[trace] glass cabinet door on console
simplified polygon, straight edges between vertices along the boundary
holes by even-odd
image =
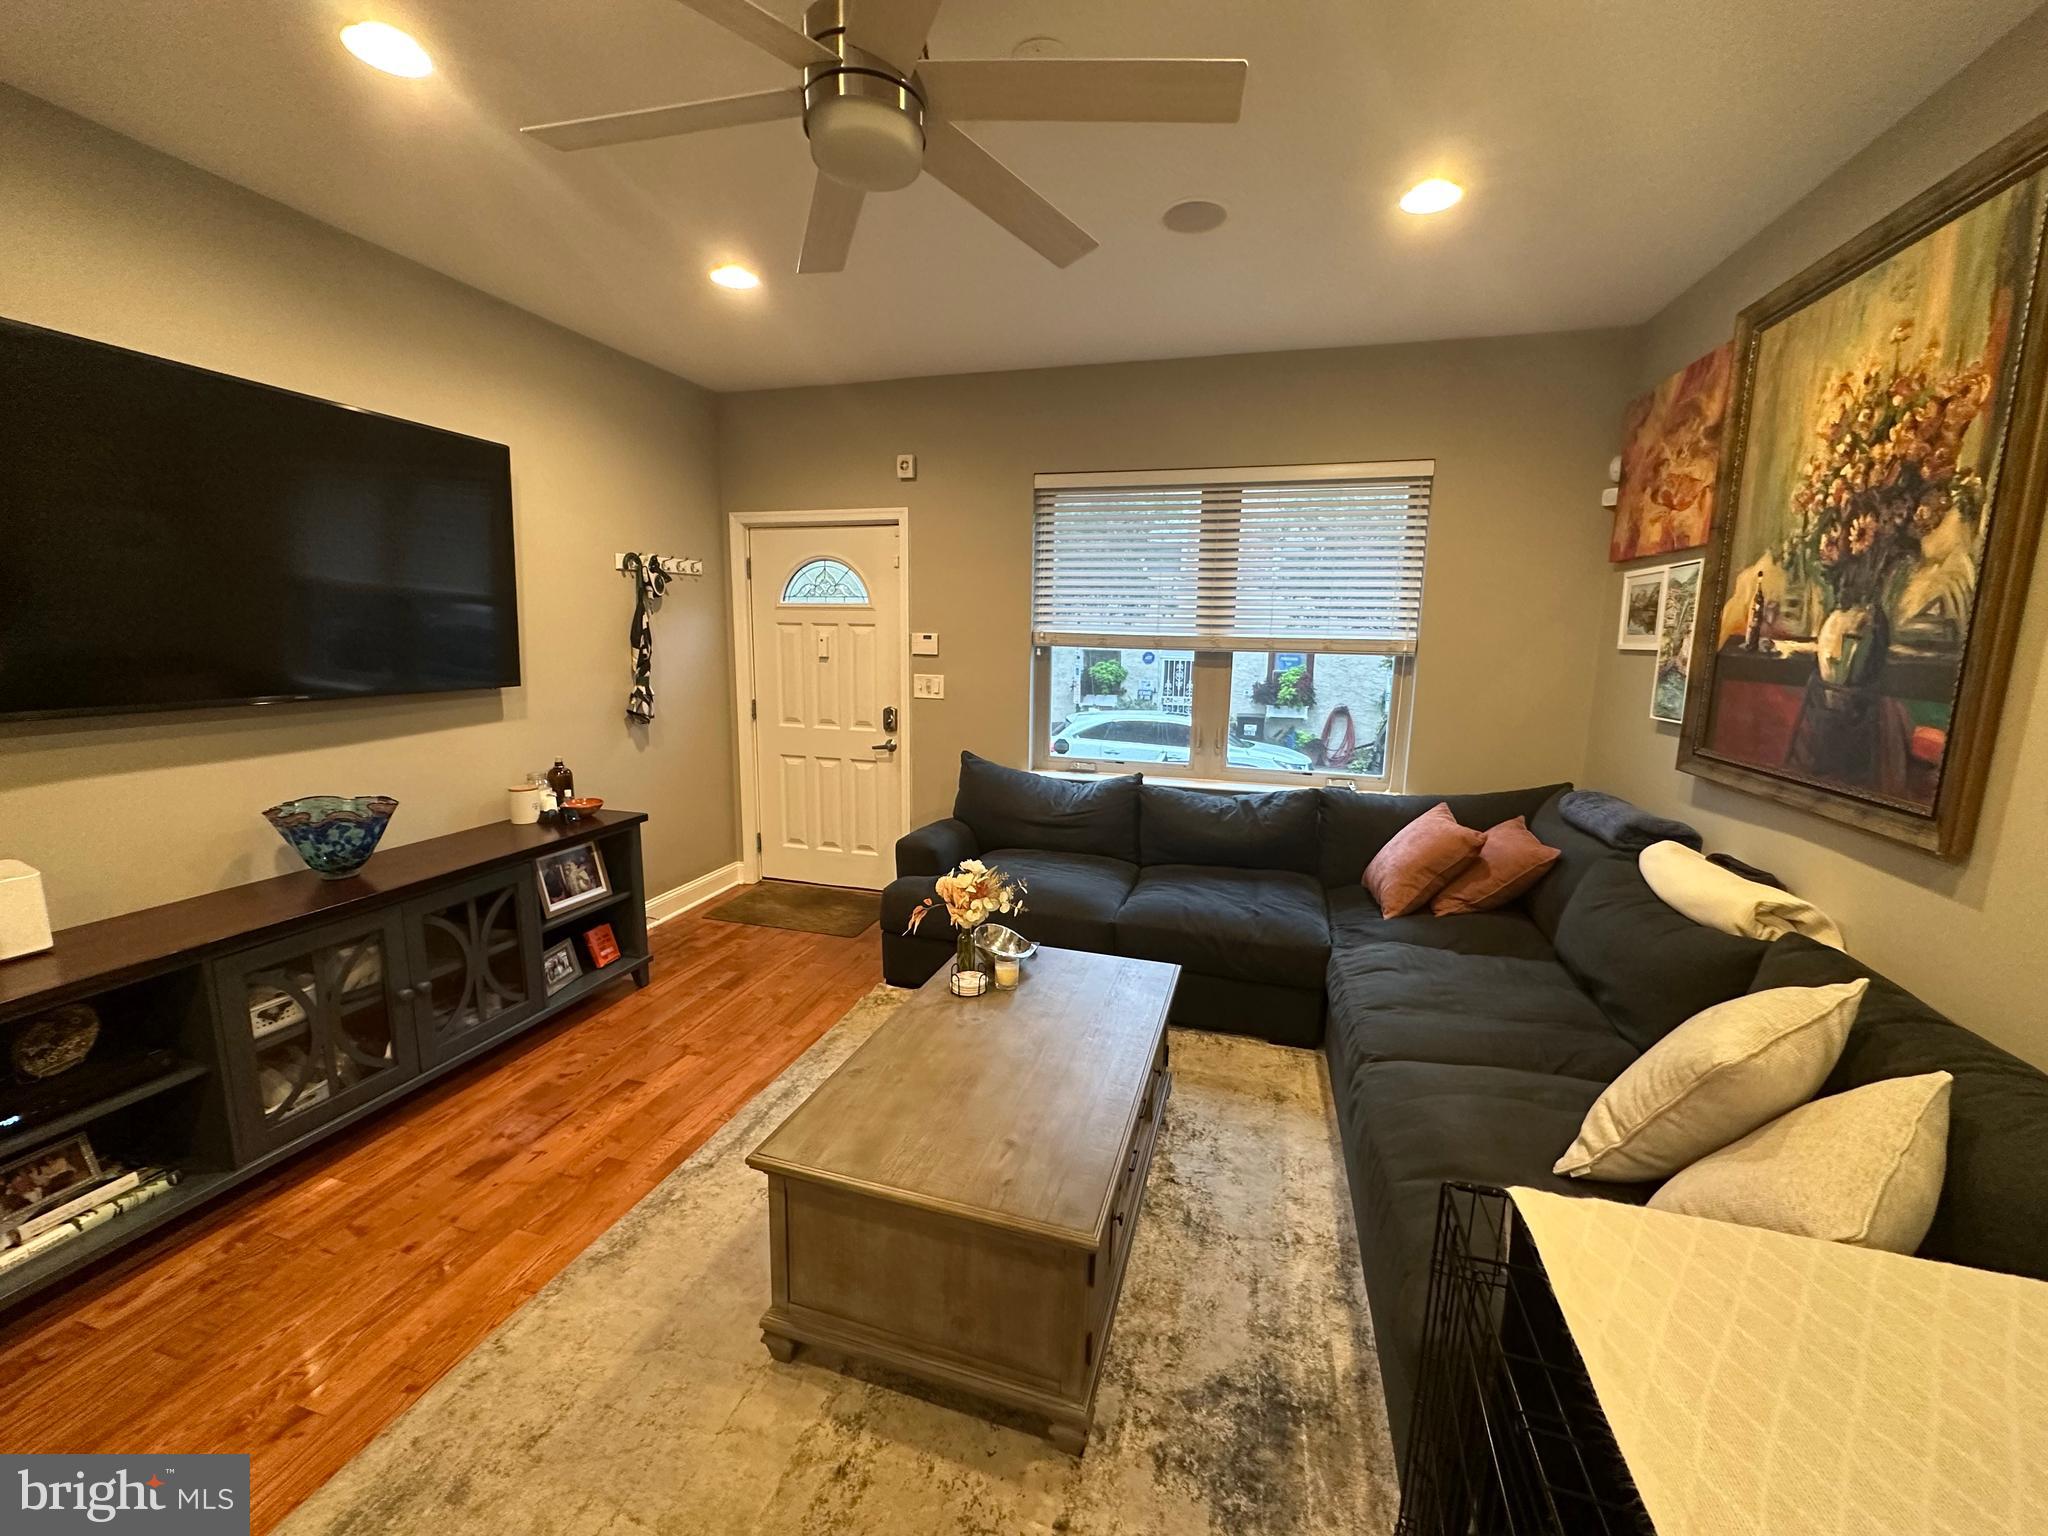
[[[540,917],[531,866],[522,863],[406,906],[403,919],[413,982],[413,1008],[423,1066],[431,1067],[525,1023],[546,1003],[540,968]]]
[[[212,969],[225,1041],[239,1162],[286,1145],[307,1131],[401,1085],[418,1071],[410,986],[398,916],[389,911],[262,946],[215,962]]]

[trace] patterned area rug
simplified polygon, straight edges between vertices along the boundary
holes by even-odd
[[[802,1355],[789,1366],[772,1362],[757,1333],[768,1285],[764,1181],[742,1159],[906,996],[879,988],[283,1524],[285,1536],[434,1532],[439,1536],[683,1536],[687,1533],[929,1533],[933,1536],[1387,1533],[1398,1497],[1322,1054],[1175,1030],[1175,1083],[1151,1171],[1085,1459],[1060,1454],[1024,1420],[992,1420],[964,1401],[876,1374],[844,1375]]]

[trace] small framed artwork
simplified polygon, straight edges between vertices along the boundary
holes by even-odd
[[[609,897],[611,891],[602,855],[595,843],[585,843],[541,856],[536,862],[540,898],[545,916],[551,918]]]
[[[1617,648],[1624,651],[1656,651],[1658,627],[1662,607],[1666,566],[1625,572],[1624,576]]]
[[[1690,667],[1697,602],[1704,562],[1696,560],[1674,564],[1667,568],[1660,614],[1656,666],[1654,671],[1650,715],[1656,721],[1675,724],[1682,723]]]
[[[73,1192],[101,1177],[101,1166],[87,1136],[79,1132],[0,1165],[0,1227],[14,1227],[38,1211],[59,1203]]]
[[[601,969],[619,959],[621,950],[610,924],[599,924],[588,930],[584,936],[593,968]]]
[[[542,958],[543,977],[547,993],[552,996],[584,973],[572,940],[565,939],[545,949]]]

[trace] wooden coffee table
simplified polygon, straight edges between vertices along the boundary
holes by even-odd
[[[1027,962],[1017,990],[957,999],[942,968],[750,1155],[749,1165],[768,1174],[772,1301],[761,1322],[765,1345],[781,1361],[808,1344],[1046,1417],[1055,1443],[1077,1455],[1084,1450],[1121,1281],[1170,1080],[1165,1025],[1180,971],[1173,965],[1046,948]]]

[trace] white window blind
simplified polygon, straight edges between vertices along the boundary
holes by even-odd
[[[1421,605],[1433,461],[1117,475],[1040,474],[1034,483],[1033,643],[1114,646],[1132,638],[1202,650],[1266,650],[1406,654],[1415,650]]]

